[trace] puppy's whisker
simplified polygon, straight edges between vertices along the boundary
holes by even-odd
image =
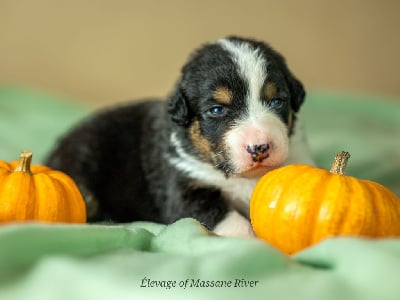
[[[225,158],[223,155],[223,152],[221,151],[219,156],[217,157],[216,157],[218,153],[217,152],[215,157],[217,161],[217,163],[213,166],[217,169],[221,170],[225,173],[225,177],[228,178],[234,173],[234,171],[232,167],[230,165],[230,160]],[[218,159],[219,157],[219,161]]]
[[[216,162],[215,166],[218,167],[219,167],[224,164],[228,163],[228,161],[223,154],[223,152],[219,152],[221,153],[216,153],[214,156],[214,161]]]
[[[233,174],[234,173],[232,168],[228,166],[227,165],[224,169],[226,179],[227,178],[228,178],[232,176]]]

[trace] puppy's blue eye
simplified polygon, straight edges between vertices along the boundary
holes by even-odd
[[[277,98],[270,100],[268,104],[269,107],[273,109],[278,109],[282,108],[285,104],[286,102],[284,100]]]
[[[211,116],[216,117],[220,117],[225,115],[226,114],[226,110],[225,107],[221,106],[215,106],[213,107],[208,111]]]

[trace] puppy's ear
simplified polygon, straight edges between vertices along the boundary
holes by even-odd
[[[305,91],[302,83],[293,75],[289,69],[283,56],[275,51],[275,58],[278,62],[288,85],[289,90],[291,99],[291,105],[292,109],[296,112],[298,112],[301,106],[305,99]]]
[[[168,105],[168,111],[170,115],[172,120],[177,124],[181,126],[186,126],[189,124],[190,120],[190,113],[187,98],[182,87],[178,85],[175,90],[173,94],[170,97]]]
[[[290,91],[291,101],[291,105],[294,111],[298,112],[301,106],[305,99],[305,91],[303,86],[302,83],[289,72],[288,72],[286,78],[287,76],[288,86]]]

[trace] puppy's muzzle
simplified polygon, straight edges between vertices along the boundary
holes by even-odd
[[[261,162],[265,159],[269,157],[269,155],[268,151],[270,148],[269,144],[262,144],[258,145],[248,145],[246,148],[247,152],[250,154],[253,161],[254,162]]]

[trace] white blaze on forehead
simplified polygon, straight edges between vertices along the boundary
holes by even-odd
[[[242,173],[252,168],[255,164],[247,150],[247,145],[257,145],[268,144],[270,148],[268,158],[263,160],[260,164],[266,167],[277,167],[283,164],[288,154],[288,148],[289,144],[286,126],[275,113],[262,103],[261,94],[268,75],[268,63],[260,48],[254,48],[251,44],[244,41],[233,41],[224,39],[218,41],[219,45],[230,54],[240,76],[247,83],[246,106],[247,113],[242,115],[241,119],[235,121],[235,125],[226,133],[225,138],[227,149],[231,159],[234,169],[238,173]]]
[[[257,115],[260,110],[265,110],[260,100],[260,94],[267,76],[267,62],[258,48],[253,48],[249,43],[240,41],[241,42],[236,42],[225,39],[222,39],[217,42],[232,55],[232,58],[238,69],[238,71],[241,76],[248,84],[248,90],[247,97],[249,116]]]

